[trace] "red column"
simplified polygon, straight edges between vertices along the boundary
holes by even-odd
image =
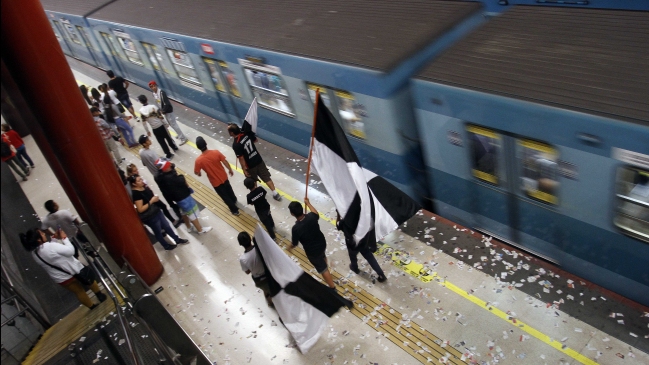
[[[42,148],[46,152],[53,152],[55,156],[48,156],[48,160],[57,159],[64,170],[53,170],[60,179],[69,181],[78,199],[70,199],[80,205],[76,209],[87,212],[93,230],[99,233],[113,258],[120,264],[124,257],[150,286],[162,275],[162,266],[157,256],[125,190],[85,103],[81,96],[73,75],[39,0],[9,0],[1,2],[2,59],[29,105],[38,125],[28,125],[40,147],[47,144],[52,148]]]

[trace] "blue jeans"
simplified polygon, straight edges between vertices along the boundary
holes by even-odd
[[[161,211],[159,211],[156,215],[150,218],[143,222],[152,229],[157,240],[166,250],[174,246],[168,244],[164,238],[162,231],[163,230],[175,241],[177,242],[181,239],[174,233],[173,229]]]
[[[29,165],[30,167],[34,167],[34,163],[26,152],[26,146],[23,144],[22,146],[16,149],[16,155],[25,166]]]
[[[126,140],[127,144],[131,147],[137,144],[137,143],[134,138],[134,134],[132,129],[128,122],[123,119],[118,117],[119,118],[115,118],[115,122],[122,134]]]

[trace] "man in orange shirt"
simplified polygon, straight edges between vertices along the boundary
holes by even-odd
[[[219,150],[208,150],[206,142],[201,136],[196,138],[196,146],[203,152],[195,161],[194,173],[201,177],[201,170],[205,171],[211,184],[217,193],[228,207],[233,215],[237,216],[240,215],[239,209],[236,204],[237,198],[229,181],[224,166],[228,171],[230,176],[233,176],[233,171],[225,157]]]

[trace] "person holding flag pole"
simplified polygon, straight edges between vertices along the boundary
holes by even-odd
[[[266,165],[254,144],[257,140],[256,135],[258,115],[257,114],[257,101],[255,97],[252,103],[241,127],[234,123],[230,123],[227,128],[229,134],[234,140],[232,147],[246,177],[249,177],[257,181],[260,179],[268,186],[275,200],[280,201],[282,197],[276,190],[269,171]]]
[[[316,90],[313,130],[307,170],[306,190],[308,186],[311,164],[315,170],[333,201],[340,216],[338,228],[347,236],[351,236],[356,246],[370,238],[369,235],[375,234],[376,239],[380,240],[419,211],[421,207],[414,200],[381,177],[361,167],[359,160],[346,136],[344,131],[333,115],[321,101],[319,90]]]

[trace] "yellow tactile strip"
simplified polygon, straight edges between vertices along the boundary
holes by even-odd
[[[43,364],[56,355],[67,348],[70,344],[76,341],[98,323],[104,320],[110,313],[115,311],[115,307],[113,301],[109,299],[98,305],[95,309],[91,310],[84,306],[78,308],[47,330],[36,344],[22,364],[25,365],[34,365]]]
[[[466,364],[461,360],[462,354],[450,344],[446,344],[436,336],[412,321],[402,321],[402,314],[369,293],[345,280],[340,273],[332,270],[332,276],[341,283],[338,288],[342,290],[341,294],[353,300],[355,305],[351,312],[373,328],[386,334],[387,338],[422,363],[426,363],[430,361],[436,362],[443,358],[450,364]],[[213,189],[207,187],[192,176],[185,175],[188,184],[193,188],[195,200],[203,205],[238,231],[246,231],[252,234],[258,223],[256,219],[242,211],[240,216],[233,216]],[[297,258],[298,262],[305,271],[313,273],[313,269],[304,252],[301,248],[294,248],[292,254]],[[281,245],[286,246],[291,244],[289,240],[277,234]],[[179,173],[183,173],[182,169],[176,168]],[[318,275],[313,276],[319,279]]]

